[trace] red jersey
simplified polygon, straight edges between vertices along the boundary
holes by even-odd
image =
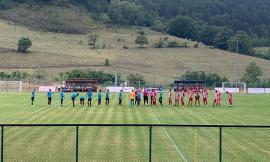
[[[202,94],[204,99],[207,99],[208,97],[208,93],[203,91],[203,93]]]
[[[168,98],[171,99],[172,97],[172,92],[169,92],[168,94]]]
[[[177,92],[175,94],[175,100],[179,100],[180,96],[180,94],[181,93]]]
[[[191,89],[188,94],[190,99],[193,98],[193,91]]]
[[[218,92],[215,92],[214,97],[215,100],[219,99],[218,98]]]
[[[144,96],[148,96],[148,93],[147,89],[144,89],[143,94]]]
[[[184,91],[183,92],[182,91],[180,95],[181,99],[184,99],[185,95]]]
[[[228,100],[232,100],[232,93],[229,93],[228,96]]]

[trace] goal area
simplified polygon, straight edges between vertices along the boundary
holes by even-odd
[[[22,88],[23,84],[22,81],[0,81],[0,92],[22,92]]]
[[[246,83],[244,82],[222,82],[222,88],[223,92],[230,91],[230,92],[241,93],[246,93],[247,87],[246,88]]]

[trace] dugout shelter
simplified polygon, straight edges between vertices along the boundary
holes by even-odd
[[[205,81],[191,80],[175,80],[173,86],[174,84],[174,90],[181,89],[192,88],[196,88],[201,89],[206,88],[206,83]]]
[[[90,88],[93,92],[97,92],[98,84],[98,80],[96,79],[68,79],[70,80],[66,80],[64,81],[63,90],[65,92],[72,92],[73,90],[77,92],[85,92],[89,90]]]

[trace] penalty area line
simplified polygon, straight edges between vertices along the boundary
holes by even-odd
[[[181,158],[184,162],[188,162],[186,158],[183,154],[179,148],[173,140],[166,129],[163,127],[162,128],[168,138],[172,144],[174,148],[177,152]],[[158,124],[162,124],[161,123],[155,112],[153,112],[158,122]]]

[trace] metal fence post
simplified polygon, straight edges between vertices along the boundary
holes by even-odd
[[[4,148],[4,126],[1,126],[1,162],[3,162],[3,158]]]
[[[74,161],[78,162],[78,144],[79,140],[78,142],[79,138],[79,126],[76,126],[76,160]]]
[[[219,162],[222,162],[222,127],[219,127]]]
[[[150,126],[149,129],[149,162],[152,162],[152,126]]]

